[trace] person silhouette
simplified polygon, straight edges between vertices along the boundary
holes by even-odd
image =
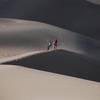
[[[52,41],[50,40],[48,44],[47,50],[48,49],[49,51],[52,46]]]
[[[54,42],[54,49],[57,49],[58,44],[58,40],[56,39]]]

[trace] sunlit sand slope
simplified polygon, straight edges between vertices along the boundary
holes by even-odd
[[[50,73],[42,71],[33,70],[33,69],[24,68],[20,66],[13,66],[9,65],[3,66],[5,65],[0,65],[0,100],[100,100],[100,83],[89,81],[84,80],[76,78],[66,76],[55,74]]]
[[[79,54],[86,55],[92,57],[92,58],[100,60],[100,42],[97,41],[91,38],[84,36],[81,35],[77,33],[71,32],[71,31],[60,28],[50,25],[38,22],[33,21],[29,21],[13,19],[5,19],[1,18],[0,21],[0,58],[4,57],[8,57],[22,54],[23,53],[40,50],[46,50],[49,40],[53,40],[58,39],[58,48],[62,49]]]

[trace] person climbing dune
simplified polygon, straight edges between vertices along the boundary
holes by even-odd
[[[54,42],[54,49],[57,49],[58,44],[58,40],[56,39]]]
[[[49,51],[52,46],[52,41],[49,41],[47,49],[48,49]]]

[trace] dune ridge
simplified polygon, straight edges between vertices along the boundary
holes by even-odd
[[[7,57],[7,58],[12,56],[16,56],[22,54],[28,53],[33,51],[35,49],[36,51],[41,49],[42,50],[46,50],[47,48],[48,42],[49,40],[53,40],[58,39],[58,48],[61,49],[62,49],[79,54],[88,56],[94,59],[99,60],[100,60],[100,42],[93,39],[92,38],[81,35],[78,33],[71,32],[71,31],[56,27],[57,26],[54,26],[42,23],[33,21],[20,20],[16,19],[11,19],[1,18],[0,21],[0,48],[6,48],[7,50],[8,46],[10,48],[16,48],[14,52],[14,49],[12,54],[12,49],[11,51],[9,50],[4,52],[0,52],[0,57],[4,58],[3,59]],[[7,55],[3,57],[2,55],[6,55],[5,54]],[[21,51],[21,48],[24,48],[24,50],[22,49]],[[18,50],[20,51],[17,51]],[[25,50],[27,51],[24,51]]]
[[[51,72],[60,74],[67,75],[80,78],[94,81],[100,82],[100,61],[95,60],[86,56],[80,55],[81,54],[76,54],[72,52],[69,52],[65,50],[54,50],[56,51],[44,52],[35,54],[25,57],[21,58],[23,59],[14,60],[3,63],[2,64],[18,65],[23,66],[29,68],[41,70]]]

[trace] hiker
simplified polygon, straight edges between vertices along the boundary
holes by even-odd
[[[58,41],[57,38],[54,42],[54,49],[56,49],[58,45]]]
[[[49,51],[52,46],[52,41],[49,41],[48,46],[47,50],[48,49]]]

